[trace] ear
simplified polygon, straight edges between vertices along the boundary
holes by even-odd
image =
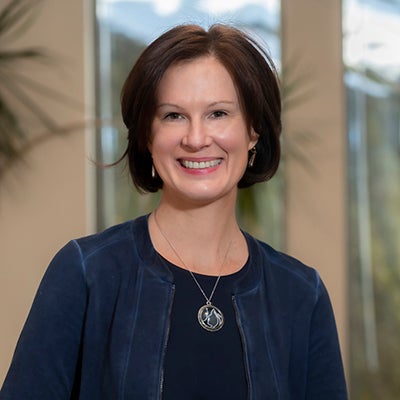
[[[259,135],[252,127],[249,133],[249,138],[250,138],[248,146],[248,150],[252,149],[257,143],[259,138]]]

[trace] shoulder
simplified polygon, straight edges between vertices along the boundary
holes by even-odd
[[[125,244],[132,239],[131,233],[132,229],[132,221],[129,221],[110,227],[100,232],[72,240],[72,242],[80,251],[83,259],[89,258],[97,253],[103,253],[104,251],[108,251],[115,247]]]
[[[304,282],[304,284],[314,286],[320,279],[317,270],[313,267],[307,265],[293,256],[277,250],[264,242],[258,241],[263,257],[267,262],[270,268],[275,272],[284,275],[288,278]]]
[[[285,253],[277,250],[266,243],[255,238],[247,234],[251,255],[256,263],[261,266],[263,275],[269,286],[277,286],[281,292],[287,292],[305,294],[318,297],[325,289],[320,277],[316,269]]]
[[[119,252],[125,248],[133,249],[133,243],[137,242],[146,229],[147,223],[147,218],[145,215],[134,220],[127,221],[110,227],[100,232],[72,240],[71,242],[78,248],[83,260],[87,260],[93,257],[100,256],[110,253]]]
[[[74,266],[81,271],[85,277],[101,276],[103,272],[108,274],[119,271],[121,272],[130,266],[137,265],[141,254],[149,247],[147,224],[147,217],[143,216],[133,220],[127,221],[123,223],[110,227],[100,232],[71,240],[62,248],[58,252],[52,260],[51,265],[60,266],[64,266],[63,270],[70,269]]]

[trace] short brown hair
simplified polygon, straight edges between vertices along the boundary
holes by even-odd
[[[241,30],[223,24],[214,24],[207,31],[198,25],[179,25],[166,32],[150,44],[142,53],[134,65],[126,80],[121,93],[121,107],[123,120],[128,130],[128,145],[121,159],[127,157],[132,180],[138,190],[144,192],[155,192],[162,187],[163,182],[160,178],[151,176],[152,160],[148,147],[151,137],[151,126],[156,110],[156,94],[158,86],[164,74],[169,67],[179,62],[191,60],[205,56],[213,56],[225,67],[230,74],[238,91],[240,103],[244,113],[248,127],[251,127],[260,135],[256,146],[257,154],[253,166],[247,169],[238,184],[239,188],[249,187],[254,183],[269,180],[275,173],[280,162],[281,103],[277,72],[269,55],[255,40]]]

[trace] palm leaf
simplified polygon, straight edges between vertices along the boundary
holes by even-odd
[[[51,130],[56,128],[57,124],[53,121],[52,117],[47,114],[29,95],[23,87],[18,83],[14,81],[10,80],[3,80],[3,88],[13,95],[15,99],[19,101],[31,114],[35,115],[40,122],[48,129]]]
[[[75,99],[71,98],[60,92],[46,85],[32,79],[24,75],[19,73],[14,69],[7,74],[12,80],[17,82],[21,85],[23,85],[26,89],[43,96],[49,99],[52,99],[70,107],[78,110],[82,108],[83,104]]]
[[[17,60],[23,60],[44,58],[45,57],[44,53],[40,50],[34,49],[23,49],[18,51],[4,50],[0,51],[0,61],[2,64],[1,63],[0,67],[4,67],[5,65],[3,63],[11,62],[15,62]]]
[[[43,0],[7,0],[0,11],[0,180],[7,168],[22,157],[29,150],[56,134],[63,134],[83,127],[84,123],[74,124],[68,127],[59,125],[40,103],[37,98],[38,94],[43,97],[75,108],[82,107],[81,103],[70,98],[61,93],[17,70],[16,65],[28,62],[46,62],[49,68],[48,62],[53,60],[45,51],[37,47],[15,49],[11,46],[12,40],[25,32],[34,19],[38,10],[38,6]],[[43,133],[32,136],[30,131],[22,125],[22,121],[28,116],[33,116],[37,119],[43,129]],[[19,105],[18,111],[15,111],[15,105]],[[27,70],[25,65],[23,71]]]
[[[0,98],[0,164],[0,170],[6,160],[16,158],[18,154],[18,144],[23,135],[22,131],[19,126],[17,119],[15,115],[4,102],[3,103]]]
[[[304,72],[300,72],[291,66],[296,66],[296,63],[289,62],[290,67],[283,67],[281,75],[283,83],[281,87],[282,103],[284,111],[288,109],[296,106],[303,103],[312,97],[313,93],[313,88],[311,85],[312,81],[310,73]]]
[[[0,35],[3,39],[7,34],[9,40],[13,35],[14,37],[18,36],[27,29],[27,28],[32,22],[35,16],[35,6],[42,2],[42,0],[9,0],[9,2],[0,12]]]

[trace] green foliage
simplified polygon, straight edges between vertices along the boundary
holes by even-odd
[[[30,77],[29,72],[32,63],[43,66],[48,68],[52,66],[52,58],[42,49],[33,47],[27,48],[18,48],[15,44],[16,39],[26,32],[36,18],[43,0],[10,0],[3,2],[0,11],[0,179],[6,170],[16,161],[21,159],[25,152],[55,134],[69,132],[71,127],[60,127],[53,118],[39,102],[38,95],[76,108],[77,102],[68,98],[64,95]],[[40,135],[32,138],[32,132],[23,125],[28,116],[33,116],[44,132]]]
[[[31,49],[7,49],[3,47],[6,42],[9,45],[12,40],[25,29],[32,16],[32,2],[20,0],[15,0],[10,2],[0,11],[0,80],[1,84],[0,89],[0,171],[8,163],[19,157],[20,153],[19,151],[21,144],[26,138],[26,133],[22,130],[19,119],[11,104],[7,100],[8,96],[22,95],[18,84],[15,80],[14,76],[15,68],[15,63],[25,60],[38,59],[43,56],[39,50]]]
[[[365,143],[365,152],[356,145],[350,146],[349,163],[349,238],[350,322],[350,369],[352,398],[366,400],[382,399],[389,400],[398,399],[400,394],[400,343],[399,339],[400,325],[400,188],[400,152],[398,111],[400,104],[399,92],[394,89],[387,97],[375,97],[354,91],[349,91],[350,118],[361,118],[354,109],[355,96],[365,96],[365,131],[363,131]],[[368,188],[367,197],[360,197],[357,188],[363,179]],[[367,164],[367,171],[361,171],[360,166],[365,160]],[[377,358],[371,360],[369,356],[372,347]],[[366,293],[364,289],[368,283],[372,290]],[[362,227],[369,226],[369,231],[361,232]],[[366,272],[366,264],[370,266],[370,274]],[[368,209],[367,216],[359,209]],[[366,217],[369,224],[364,224]]]

